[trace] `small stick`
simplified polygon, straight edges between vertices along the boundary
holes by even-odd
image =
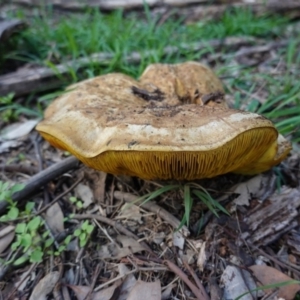
[[[94,273],[92,282],[90,286],[90,290],[87,295],[84,299],[85,300],[91,300],[93,298],[92,295],[96,282],[100,272],[101,271],[100,266],[101,265],[97,264],[96,269]]]
[[[48,204],[37,212],[35,215],[39,215],[45,211],[49,208],[55,203],[70,192],[71,191],[83,180],[83,176],[81,176],[77,181],[66,190],[55,198]]]
[[[28,166],[24,164],[11,164],[7,165],[3,164],[0,164],[0,170],[7,172],[17,172],[26,174],[31,175],[38,172],[38,168],[33,166]]]
[[[194,294],[198,300],[206,300],[210,299],[208,298],[204,295],[203,295],[202,291],[195,286],[189,279],[185,273],[177,266],[172,262],[168,260],[164,260],[165,264],[167,265],[169,269],[182,279],[188,286]]]
[[[25,184],[25,188],[20,191],[13,194],[12,197],[13,202],[20,202],[37,193],[38,193],[43,186],[50,181],[66,172],[79,166],[79,162],[76,158],[72,156],[58,163],[54,164],[48,168],[31,177]],[[0,201],[0,214],[2,214],[5,210],[9,203],[5,201]]]
[[[209,300],[209,297],[206,292],[201,282],[195,272],[184,259],[183,262],[183,263],[185,267],[189,272],[192,276],[199,289],[206,300]]]

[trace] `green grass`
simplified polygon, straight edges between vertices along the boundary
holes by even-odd
[[[205,204],[210,211],[217,217],[219,217],[218,211],[219,212],[230,215],[225,208],[211,196],[207,190],[200,185],[193,182],[184,184],[166,185],[149,193],[137,198],[136,200],[131,203],[126,205],[124,209],[126,209],[134,204],[143,205],[149,201],[154,200],[166,193],[170,191],[177,191],[177,193],[182,194],[182,197],[184,205],[184,214],[177,230],[181,229],[184,224],[189,226],[189,222],[194,200],[199,201]]]
[[[274,75],[266,73],[258,73],[250,68],[242,70],[238,78],[231,78],[228,82],[227,88],[229,93],[233,94],[235,99],[235,108],[238,109],[241,105],[247,103],[244,109],[261,114],[273,121],[281,134],[288,136],[294,142],[300,142],[300,82],[299,80],[300,76],[299,70],[300,60],[300,38],[297,37],[290,40],[287,45],[278,55],[277,59],[274,63],[273,67]],[[262,91],[269,96],[266,98],[256,99],[255,93],[258,91]],[[286,69],[276,74],[276,69],[279,64]]]
[[[69,60],[87,56],[94,53],[103,52],[112,54],[113,58],[109,66],[101,67],[91,64],[85,72],[84,77],[117,70],[133,76],[139,75],[148,63],[165,61],[172,62],[182,59],[200,59],[204,52],[194,54],[184,51],[171,57],[164,57],[162,50],[167,46],[179,46],[184,43],[190,43],[217,38],[223,38],[227,36],[235,36],[244,35],[269,38],[280,35],[283,25],[287,24],[287,19],[279,17],[255,17],[250,10],[244,10],[236,9],[226,13],[219,21],[201,22],[190,25],[185,25],[179,20],[169,20],[161,26],[156,25],[156,20],[151,17],[146,8],[146,19],[142,21],[137,19],[133,16],[125,19],[121,10],[109,15],[102,15],[96,10],[90,10],[82,15],[72,15],[53,21],[51,10],[44,14],[47,18],[37,16],[30,19],[30,28],[15,39],[15,50],[4,57],[27,62],[33,62],[43,65],[50,62],[55,64]],[[122,57],[134,51],[143,52],[150,49],[156,50],[153,56],[145,58],[141,64],[134,66],[122,61]],[[22,13],[18,12],[17,16],[23,18]],[[208,48],[206,52],[214,50]]]

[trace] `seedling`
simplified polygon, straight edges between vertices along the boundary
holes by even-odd
[[[78,237],[79,241],[79,243],[80,247],[84,247],[87,244],[89,236],[90,236],[94,228],[94,225],[93,225],[87,220],[81,225],[82,226],[74,231],[74,236]]]

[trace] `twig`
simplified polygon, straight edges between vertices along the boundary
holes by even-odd
[[[41,152],[40,145],[38,139],[42,137],[36,132],[34,132],[34,133],[31,137],[31,141],[34,146],[36,156],[38,163],[38,167],[40,173],[43,169],[43,158]],[[45,186],[43,190],[45,204],[48,204],[50,200],[50,196],[49,195],[47,186]]]
[[[189,279],[185,273],[177,266],[172,262],[168,260],[164,260],[165,264],[167,265],[169,269],[182,279],[188,286],[194,294],[198,300],[210,300],[204,295],[203,295],[202,291],[195,286]]]
[[[156,204],[152,201],[151,201],[144,203],[140,206],[145,209],[150,211],[158,215],[176,229],[180,226],[180,221],[172,215],[167,211]],[[129,203],[131,203],[137,200],[139,198],[138,197],[130,193],[124,193],[119,191],[115,191],[114,193],[114,197],[119,200],[123,200]],[[188,236],[191,234],[190,233],[188,229],[185,225],[179,230],[184,236]],[[134,204],[140,205],[138,204],[142,204],[138,202]]]
[[[32,272],[34,268],[36,268],[38,264],[37,263],[33,263],[27,272],[26,276],[25,276],[18,282],[17,286],[15,286],[7,297],[6,299],[8,300],[12,298],[15,293],[23,283],[28,276],[31,276],[31,272]]]
[[[88,219],[96,219],[96,220],[109,225],[113,227],[117,230],[121,232],[127,236],[131,237],[134,239],[138,241],[139,239],[136,235],[124,227],[119,223],[115,221],[100,215],[88,214],[76,214],[72,216],[75,219],[81,220]],[[149,252],[154,255],[154,254],[149,246],[143,241],[141,241],[140,244]]]
[[[104,283],[100,285],[96,288],[95,287],[94,292],[96,292],[100,290],[106,286],[123,278],[128,275],[129,275],[138,271],[138,269],[134,269],[130,271],[111,279]]]
[[[82,175],[77,181],[62,193],[55,198],[47,205],[37,212],[36,215],[39,215],[45,211],[55,203],[70,192],[71,191],[82,181],[83,177]]]
[[[209,296],[207,294],[201,282],[195,272],[184,259],[183,262],[183,263],[185,267],[189,272],[192,276],[195,281],[195,282],[206,300],[210,300]]]
[[[38,172],[38,168],[34,166],[28,166],[24,164],[8,164],[10,165],[1,164],[0,166],[0,170],[8,172],[17,172],[26,174],[31,175]]]
[[[271,260],[275,263],[284,268],[288,269],[290,271],[296,273],[299,277],[300,275],[300,268],[297,266],[291,266],[288,264],[281,261],[273,256],[266,253],[266,252],[259,248],[253,245],[247,245],[251,247],[250,248],[254,249],[258,251],[264,256]]]
[[[100,270],[100,266],[101,265],[97,264],[96,269],[93,275],[93,279],[91,285],[90,284],[90,289],[87,295],[84,299],[84,300],[88,300],[92,299],[92,295],[94,287],[95,287],[96,281],[100,272],[101,268]]]
[[[39,192],[42,187],[47,183],[52,180],[66,172],[79,166],[79,161],[74,157],[70,157],[60,162],[55,164],[35,175],[29,180],[25,184],[25,188],[22,190],[13,194],[12,198],[13,202],[20,202],[35,194]],[[0,201],[0,214],[2,214],[5,210],[9,203],[5,201]]]

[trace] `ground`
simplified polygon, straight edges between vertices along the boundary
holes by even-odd
[[[0,136],[0,212],[1,293],[3,299],[266,299],[297,299],[300,288],[300,252],[299,209],[300,205],[299,172],[299,98],[300,26],[295,9],[290,11],[285,7],[275,15],[271,5],[236,8],[234,3],[224,12],[224,4],[185,6],[179,9],[172,6],[137,7],[115,12],[106,6],[104,15],[94,9],[54,6],[44,7],[22,6],[22,0],[0,6],[1,16],[17,23],[0,26],[0,101],[1,105]],[[280,132],[291,142],[293,149],[285,161],[268,172],[251,177],[227,173],[216,178],[186,182],[147,181],[126,176],[115,176],[90,169],[79,162],[68,153],[50,146],[34,129],[50,102],[61,93],[66,85],[92,76],[118,71],[137,78],[148,64],[155,62],[173,63],[195,60],[210,66],[222,80],[226,91],[226,102],[233,108],[257,112],[272,120]],[[193,195],[189,191],[199,191],[201,200]]]

